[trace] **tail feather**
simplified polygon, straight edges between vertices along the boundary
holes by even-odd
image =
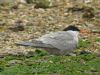
[[[30,41],[26,42],[22,42],[16,43],[16,45],[25,46],[29,46],[37,48],[55,48],[51,45],[47,44],[40,42],[42,41],[35,41],[37,40],[33,41],[29,42]]]
[[[19,42],[14,44],[17,44],[15,45],[26,46],[33,46],[33,43],[31,42]]]

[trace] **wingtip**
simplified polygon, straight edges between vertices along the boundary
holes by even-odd
[[[18,42],[14,44],[17,44],[15,45],[24,46],[32,46],[32,43],[30,42]]]

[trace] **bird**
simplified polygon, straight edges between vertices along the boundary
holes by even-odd
[[[25,46],[30,46],[31,47],[44,49],[46,51],[50,54],[53,55],[67,55],[71,53],[77,48],[79,40],[79,35],[80,29],[74,25],[69,25],[69,26],[65,28],[61,31],[54,32],[47,34],[44,35],[38,38],[34,39],[30,40],[32,41],[20,42],[16,43],[16,45]]]

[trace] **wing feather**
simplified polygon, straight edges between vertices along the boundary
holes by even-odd
[[[43,36],[36,40],[41,40],[43,43],[52,45],[54,47],[61,50],[66,50],[70,49],[70,50],[74,48],[75,46],[76,48],[76,41],[75,43],[73,35],[67,32],[63,31],[58,31],[60,32],[50,33],[52,34],[47,34]]]

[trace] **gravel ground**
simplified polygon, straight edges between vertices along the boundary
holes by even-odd
[[[91,43],[88,49],[83,48],[80,50],[90,50],[94,52],[100,52],[100,42],[94,41],[97,39],[95,38],[100,38],[100,2],[99,0],[94,0],[94,2],[93,2],[88,5],[87,5],[83,3],[77,4],[79,3],[74,4],[74,2],[63,2],[63,0],[61,0],[55,3],[59,5],[54,7],[43,9],[45,8],[34,8],[34,4],[22,4],[10,5],[6,5],[0,6],[0,56],[1,56],[9,54],[13,54],[15,55],[21,53],[27,54],[28,51],[35,51],[35,49],[31,48],[27,47],[29,48],[18,46],[15,45],[16,42],[25,41],[34,38],[36,38],[42,35],[50,32],[54,32],[60,30],[61,30],[67,26],[71,24],[76,24],[77,27],[85,29],[88,31],[85,35],[82,34],[80,35],[86,39],[88,39],[92,42]],[[88,14],[86,13],[92,13],[93,15],[85,16],[83,16]],[[94,9],[93,12],[93,14],[92,11],[92,9]],[[89,8],[89,12],[88,10]]]

